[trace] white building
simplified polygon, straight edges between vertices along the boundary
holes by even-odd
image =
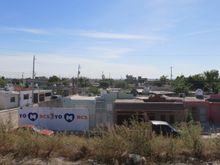
[[[35,104],[42,102],[49,101],[50,101],[52,92],[52,90],[34,90],[34,97],[32,97],[32,92],[31,90],[22,90],[24,91],[19,91],[20,96],[20,100],[19,103],[20,107],[28,106],[32,105],[32,98],[33,98]]]
[[[30,90],[24,91],[26,90],[22,91],[19,91],[19,99],[20,97],[19,102],[19,106],[22,107],[28,106],[32,105],[32,91]]]
[[[0,91],[0,110],[14,108],[18,107],[19,103],[19,92],[11,91]]]
[[[50,101],[51,100],[52,90],[41,90],[37,89],[39,90],[34,90],[34,103],[37,103],[46,101]]]
[[[89,113],[89,128],[91,129],[95,127],[96,125],[96,97],[89,97],[85,96],[73,95],[74,96],[70,96],[62,98],[62,105],[64,108],[68,108],[83,109],[87,109]]]

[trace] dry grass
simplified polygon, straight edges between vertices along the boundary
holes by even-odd
[[[113,164],[117,160],[119,163],[124,161],[129,153],[143,155],[149,162],[169,162],[186,161],[187,157],[193,157],[202,160],[208,160],[212,159],[215,160],[220,158],[220,138],[210,139],[205,139],[201,138],[201,127],[193,123],[186,124],[182,124],[178,127],[182,131],[180,137],[175,138],[160,136],[156,136],[152,134],[150,125],[133,121],[130,125],[115,126],[109,130],[101,131],[101,136],[97,136],[91,138],[72,135],[59,134],[52,137],[48,137],[42,136],[25,131],[14,131],[9,122],[5,123],[0,122],[0,156],[9,157],[10,159],[35,158],[39,158],[46,159],[56,157],[63,157],[71,161],[92,159],[109,164]],[[3,164],[7,164],[7,159],[2,159]]]

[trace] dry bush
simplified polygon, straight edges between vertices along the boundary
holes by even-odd
[[[206,140],[206,144],[207,144],[208,142],[212,144],[210,145],[206,145],[206,149],[207,150],[209,151],[209,156],[210,154],[213,158],[214,156],[214,159],[218,159],[219,161],[220,157],[220,137],[217,137],[213,139]]]
[[[219,160],[220,156],[220,144],[219,146],[215,144],[217,143],[215,142],[219,143],[217,141],[219,140],[215,139],[209,138],[204,138],[203,140],[202,138],[203,148],[203,155],[204,159],[208,160],[212,160],[216,158],[218,158]]]
[[[90,145],[89,140],[84,137],[80,137],[73,135],[65,136],[67,135],[58,135],[60,136],[61,146],[57,151],[57,155],[68,158],[68,159],[76,161],[77,160],[85,158],[86,156],[90,154],[90,150],[89,145]]]
[[[129,143],[121,136],[116,134],[115,131],[112,131],[106,134],[101,137],[94,138],[92,141],[92,151],[95,158],[99,161],[104,162],[111,163],[116,159],[120,159],[121,155],[126,151],[128,150],[128,147]]]
[[[151,129],[149,125],[145,123],[135,122],[137,121],[132,121],[130,125],[126,124],[121,126],[115,126],[111,129],[107,130],[104,130],[101,137],[98,137],[94,138],[93,143],[93,151],[96,158],[100,161],[110,163],[114,162],[115,160],[119,160],[123,158],[127,153],[130,153],[142,155],[150,155],[151,151],[151,146],[150,141],[152,137],[152,134],[150,130]]]
[[[184,149],[184,145],[183,141],[179,138],[163,137],[165,136],[159,135],[161,136],[153,136],[155,137],[151,140],[152,152],[152,159],[154,159],[156,161],[160,161],[164,162],[169,161],[174,161],[179,158],[179,156],[181,153],[182,149]]]
[[[63,157],[73,161],[91,158],[99,161],[103,163],[112,164],[117,160],[122,163],[128,154],[137,154],[143,156],[145,156],[148,161],[154,161],[158,163],[174,162],[180,159],[182,159],[188,156],[195,157],[201,159],[220,159],[220,138],[210,139],[201,139],[201,126],[193,123],[182,123],[179,128],[181,131],[181,136],[176,138],[160,136],[155,136],[152,132],[151,127],[148,123],[137,122],[135,120],[120,126],[115,126],[110,129],[104,129],[94,137],[90,138],[77,136],[73,135],[57,134],[51,137],[47,137],[25,131],[13,131],[13,130],[9,123],[0,122],[0,155],[6,155],[10,153],[11,157],[23,159],[24,157],[35,158]]]
[[[203,156],[204,152],[204,146],[201,135],[201,126],[197,123],[189,122],[191,123],[182,123],[181,128],[181,137],[186,147],[190,153],[188,154],[191,154],[196,157],[201,158]]]

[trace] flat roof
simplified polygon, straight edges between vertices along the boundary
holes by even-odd
[[[69,98],[72,100],[92,100],[90,101],[96,100],[96,96],[83,96],[77,95],[74,95],[66,97]]]
[[[161,95],[172,94],[174,94],[174,92],[168,91],[149,91],[149,93]]]
[[[36,89],[35,88],[34,93],[52,93],[52,90],[48,90],[38,89],[40,90]]]
[[[10,91],[0,90],[0,93],[7,94],[19,94],[19,92],[15,91]]]
[[[184,101],[197,102],[205,102],[207,100],[203,99],[199,99],[195,97],[186,97],[185,96]]]
[[[116,98],[115,103],[144,103],[144,101],[140,99],[117,99]]]
[[[195,97],[183,97],[185,98],[181,97],[171,97],[163,95],[163,96],[167,101],[172,100],[182,101],[189,102],[204,102],[207,100],[203,99],[199,99]],[[146,100],[150,99],[149,98],[149,96],[142,96],[140,97],[140,96],[135,98],[143,100],[145,99]]]

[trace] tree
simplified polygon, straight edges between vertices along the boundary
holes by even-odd
[[[137,79],[131,75],[126,75],[126,79],[125,79],[128,84],[133,84],[137,83]]]
[[[69,85],[68,80],[67,78],[62,78],[61,81],[64,86],[68,86]]]
[[[160,80],[157,79],[153,81],[153,85],[159,87],[163,86],[162,85],[160,81]]]
[[[83,87],[89,87],[90,85],[89,79],[85,77],[80,77],[78,81],[79,85],[79,87],[85,88]]]
[[[91,93],[95,95],[101,94],[100,93],[100,92],[98,88],[94,86],[90,86],[88,91],[90,92],[88,93]]]
[[[4,87],[7,83],[4,77],[2,77],[4,76],[0,77],[0,87]]]
[[[160,81],[159,79],[161,86],[162,86],[167,84],[168,80],[167,76],[163,75],[160,77]]]
[[[187,82],[190,86],[191,91],[192,90],[203,89],[204,91],[205,87],[205,78],[203,74],[195,74],[197,75],[190,76],[187,78]]]
[[[220,81],[219,80],[219,71],[217,70],[209,70],[211,71],[206,71],[204,72],[204,76],[206,81],[206,85],[207,85],[209,91],[217,93],[218,92],[218,88],[217,88]]]
[[[55,75],[54,75],[50,77],[49,76],[48,82],[51,83],[57,83],[61,81],[61,79]]]
[[[115,80],[114,87],[117,88],[127,89],[128,87],[128,85],[126,81],[124,80]]]
[[[182,75],[180,76],[178,76],[172,83],[172,87],[174,91],[174,92],[178,94],[179,93],[183,93],[188,94],[189,90],[189,85],[187,83],[187,79]]]
[[[108,88],[110,84],[108,80],[100,80],[99,83],[99,87],[104,89]]]

